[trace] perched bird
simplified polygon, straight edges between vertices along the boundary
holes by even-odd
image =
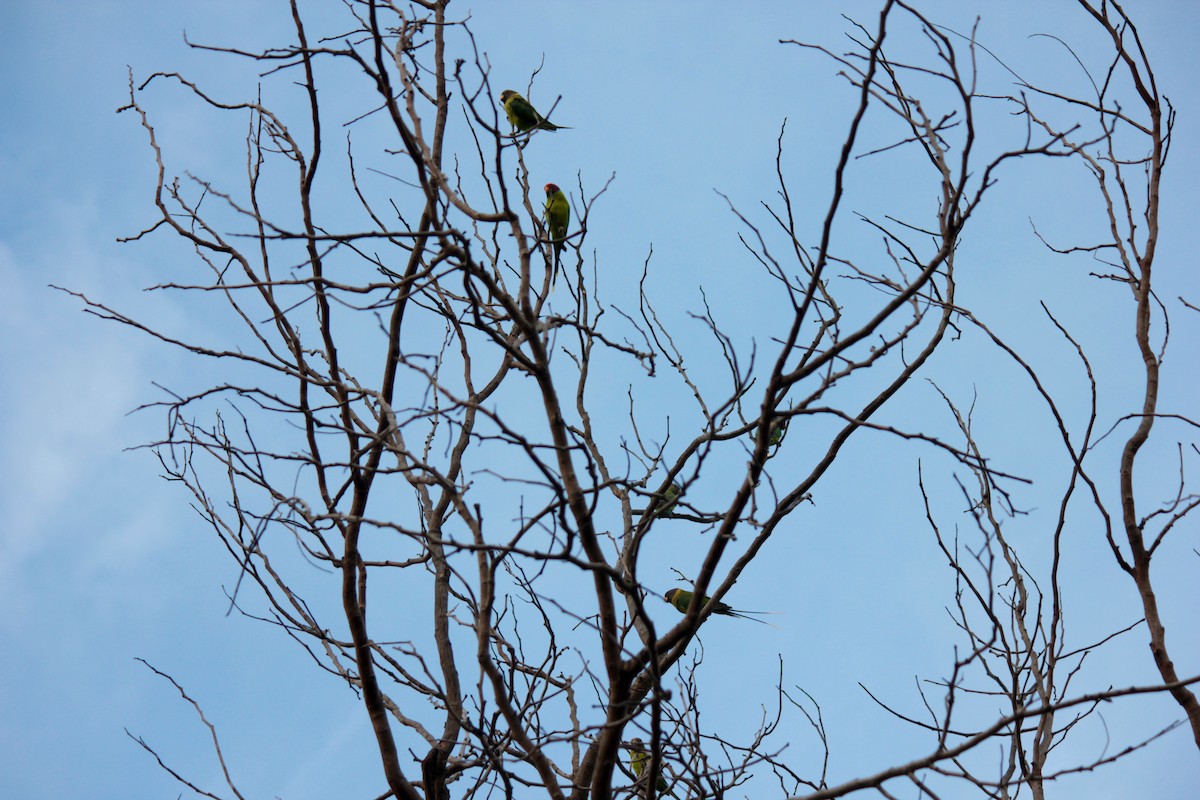
[[[681,494],[682,488],[678,483],[672,483],[663,494],[663,501],[661,505],[655,512],[655,516],[660,517],[670,516],[675,509],[677,500]]]
[[[780,417],[772,418],[769,428],[768,439],[768,445],[771,447],[776,447],[781,444],[786,434],[789,422],[788,418]],[[748,434],[750,439],[756,439],[757,435],[757,428]]]
[[[552,131],[568,127],[556,125],[543,118],[537,111],[526,99],[516,92],[510,89],[506,89],[500,93],[500,101],[504,108],[507,118],[512,126],[519,132],[524,132],[534,129],[539,129]]]
[[[778,417],[773,419],[770,425],[768,439],[768,445],[774,447],[781,444],[787,432],[788,422],[787,418]]]
[[[564,240],[567,234],[570,218],[570,205],[565,195],[555,183],[547,183],[544,188],[546,193],[545,214],[549,236],[554,243],[556,258],[556,263],[565,245]]]
[[[676,588],[672,588],[665,595],[665,600],[682,613],[687,613],[693,597],[693,592]],[[774,613],[770,612],[747,611],[734,609],[723,602],[718,601],[714,605],[714,614],[737,617],[769,625],[771,624],[747,615],[752,614]],[[710,601],[710,597],[702,596],[701,608]]]
[[[635,775],[640,781],[650,761],[650,753],[646,750],[643,740],[635,738],[629,742],[630,766]],[[668,782],[660,771],[656,785],[658,792],[668,791]]]

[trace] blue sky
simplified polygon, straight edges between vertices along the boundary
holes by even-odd
[[[0,271],[7,299],[0,356],[10,379],[0,401],[4,482],[0,491],[0,627],[9,645],[0,658],[0,784],[6,797],[175,797],[179,789],[122,730],[146,737],[175,768],[215,791],[222,783],[205,731],[171,687],[134,660],[143,657],[180,680],[219,730],[229,763],[250,797],[374,796],[383,791],[362,710],[344,687],[317,670],[286,638],[225,610],[237,570],[177,487],[163,480],[149,451],[131,449],[164,434],[164,414],[132,409],[163,397],[153,384],[194,388],[216,379],[214,368],[90,315],[47,284],[67,287],[189,337],[221,336],[209,311],[177,295],[147,294],[142,289],[193,268],[187,250],[163,235],[129,246],[114,241],[153,222],[151,155],[134,117],[113,112],[126,102],[128,76],[179,70],[228,98],[249,98],[258,80],[252,65],[189,50],[181,39],[257,48],[288,38],[282,2],[49,1],[0,9],[3,122],[0,129]],[[491,63],[493,85],[523,89],[544,58],[532,96],[540,105],[563,95],[553,117],[574,130],[536,136],[536,180],[555,180],[578,200],[577,175],[590,195],[614,172],[617,180],[593,213],[590,235],[613,302],[627,303],[652,245],[652,283],[672,324],[699,337],[686,312],[701,307],[700,286],[742,345],[751,341],[740,320],[769,316],[782,306],[754,280],[723,194],[762,223],[757,201],[774,195],[775,141],[786,116],[785,168],[804,217],[819,220],[853,99],[829,61],[776,40],[796,37],[844,48],[842,12],[870,25],[876,3],[761,3],[737,10],[711,3],[458,3]],[[954,464],[913,444],[865,434],[853,441],[819,493],[726,599],[739,608],[786,610],[777,631],[715,618],[703,630],[706,680],[765,688],[746,703],[768,702],[780,654],[787,664],[786,685],[801,685],[821,701],[834,745],[833,777],[847,778],[919,754],[930,744],[881,714],[857,686],[860,682],[902,707],[915,709],[914,676],[940,677],[951,659],[952,631],[944,611],[953,584],[924,523],[915,484],[918,457],[952,524]],[[1040,162],[1009,169],[965,239],[959,258],[961,300],[1033,357],[1072,409],[1083,401],[1078,367],[1036,307],[1040,297],[1097,353],[1103,428],[1134,407],[1138,361],[1131,348],[1131,303],[1117,288],[1085,279],[1087,263],[1053,258],[1035,241],[1028,220],[1066,240],[1095,234],[1097,207],[1078,168]],[[1180,111],[1164,197],[1160,295],[1198,300],[1194,235],[1200,98],[1194,73],[1200,7],[1181,1],[1133,9],[1163,90]],[[978,337],[947,345],[927,374],[964,403],[977,388],[980,439],[994,456],[1041,480],[1018,497],[1030,513],[1009,528],[1036,563],[1063,477],[1039,460],[1049,429],[1014,368],[993,356],[981,370]],[[1086,59],[1100,42],[1071,4],[946,2],[923,5],[933,19],[964,32],[981,13],[980,37],[1023,74],[1079,89],[1079,73],[1042,31],[1076,43]],[[1063,781],[1061,796],[1191,798],[1200,773],[1196,750],[1183,727],[1113,768]],[[1070,532],[1066,582],[1079,593],[1070,611],[1080,644],[1137,618],[1135,595],[1085,518]],[[173,168],[236,181],[239,146],[181,91],[164,88],[145,94]],[[1181,673],[1200,673],[1195,523],[1181,529],[1157,567],[1164,613]],[[850,174],[848,207],[872,214],[931,201],[905,174],[880,173],[868,158]],[[1200,389],[1193,367],[1199,325],[1175,304],[1162,407],[1186,413]],[[1078,690],[1155,681],[1140,629],[1089,659]],[[1113,750],[1180,716],[1166,699],[1146,698],[1105,708]],[[951,422],[923,380],[901,393],[882,421],[945,434]],[[670,587],[669,567],[689,571],[689,529],[676,521],[646,556],[661,561],[660,590]],[[1173,481],[1175,442],[1188,434],[1170,427],[1156,444],[1146,487]],[[1064,763],[1097,756],[1104,732],[1093,725],[1067,741]],[[796,720],[790,747],[811,754],[812,736]],[[666,385],[661,398],[682,404],[676,426],[688,422],[679,387]],[[797,448],[779,456],[778,470],[803,468]],[[265,84],[284,108],[295,100],[280,81]],[[714,708],[733,730],[756,718]],[[341,4],[308,2],[314,24]],[[338,109],[355,109],[355,96],[330,92]],[[331,86],[349,92],[353,75],[336,74]],[[598,403],[622,404],[623,384]],[[984,74],[1006,92],[999,69]]]

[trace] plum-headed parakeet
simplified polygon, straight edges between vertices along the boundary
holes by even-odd
[[[691,603],[694,593],[683,589],[675,588],[666,592],[664,599],[682,613],[686,613]],[[718,601],[714,605],[713,614],[737,617],[769,625],[771,624],[747,615],[754,614],[773,613],[771,612],[763,612],[739,610],[733,608],[723,602]],[[702,595],[701,607],[709,602],[710,598]]]
[[[547,183],[544,188],[546,193],[545,212],[549,237],[554,243],[556,258],[562,251],[565,245],[564,240],[567,234],[570,218],[570,205],[565,195],[555,183]]]
[[[630,766],[635,776],[640,780],[649,764],[651,754],[646,750],[643,740],[634,737],[629,743],[628,749],[630,756]],[[668,783],[661,771],[655,784],[658,792],[664,792],[668,790]]]
[[[504,108],[507,119],[517,132],[525,132],[534,129],[539,129],[552,131],[567,127],[556,125],[543,118],[531,104],[518,93],[510,89],[506,89],[500,93],[500,101]]]

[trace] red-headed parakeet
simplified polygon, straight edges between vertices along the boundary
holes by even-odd
[[[507,119],[516,131],[524,132],[534,129],[554,131],[568,126],[556,125],[543,118],[531,104],[518,93],[510,89],[506,89],[500,93],[500,101],[504,108]]]

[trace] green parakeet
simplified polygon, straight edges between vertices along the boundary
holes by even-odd
[[[781,444],[787,432],[788,422],[788,418],[774,418],[770,425],[768,441],[769,446],[777,446]]]
[[[675,509],[677,500],[681,494],[682,488],[678,483],[672,483],[663,494],[663,501],[659,508],[655,511],[655,516],[659,517],[663,517],[671,515]]]
[[[507,119],[517,132],[525,132],[534,129],[539,129],[553,131],[567,127],[556,125],[543,118],[531,104],[518,93],[510,89],[506,89],[500,93],[500,101],[504,108]]]
[[[545,212],[549,237],[553,241],[557,258],[565,246],[564,240],[567,234],[570,218],[570,205],[565,195],[555,183],[547,183],[544,188],[546,193]]]
[[[667,591],[664,599],[682,613],[686,613],[691,603],[694,592],[675,588]],[[714,606],[713,614],[737,617],[769,625],[771,624],[747,615],[754,614],[773,613],[769,612],[746,611],[734,609],[723,602],[717,601]],[[709,602],[709,597],[703,595],[701,607]]]
[[[643,740],[634,737],[629,743],[630,765],[635,777],[641,779],[650,761],[650,753],[646,750]],[[658,792],[668,791],[668,782],[660,772],[656,785]]]
[[[777,417],[772,419],[769,429],[768,438],[768,445],[771,447],[778,447],[783,441],[787,431],[789,419],[784,417]],[[755,439],[757,435],[757,429],[749,433],[750,439]]]

